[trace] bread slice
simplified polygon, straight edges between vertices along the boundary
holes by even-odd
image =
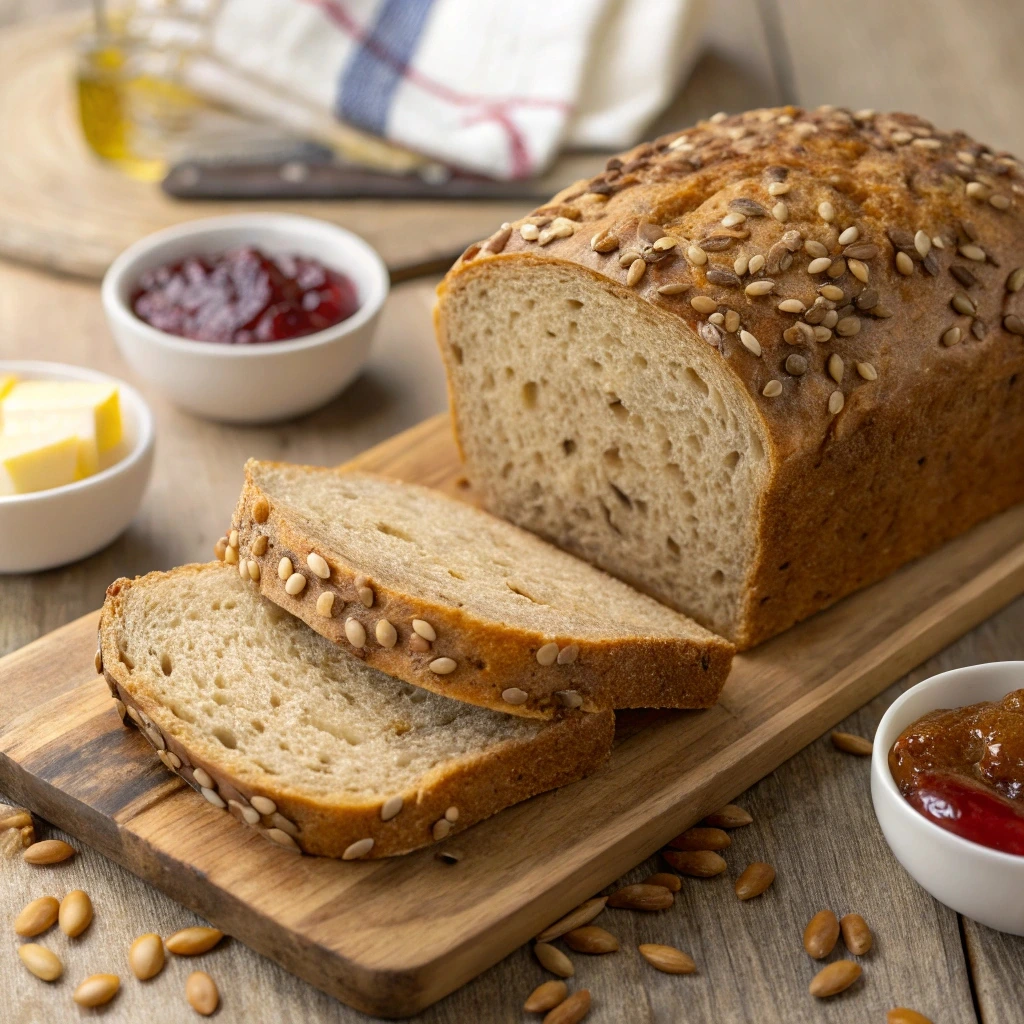
[[[368,474],[249,460],[226,556],[256,581],[262,593],[353,654],[393,676],[462,701],[525,716],[546,717],[577,706],[589,711],[634,707],[706,708],[716,701],[730,666],[733,646],[684,617],[530,533],[437,491]]]
[[[397,855],[429,844],[535,794],[577,780],[598,766],[610,751],[615,716],[578,712],[555,722],[540,722],[475,708],[388,677],[345,653],[261,596],[230,567],[211,562],[119,581],[109,586],[100,624],[101,669],[125,713],[157,749],[161,760],[218,807],[223,807],[285,848],[346,859]]]

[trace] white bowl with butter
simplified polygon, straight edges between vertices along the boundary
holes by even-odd
[[[80,560],[105,547],[124,531],[138,510],[152,471],[155,425],[149,408],[136,390],[124,382],[92,370],[63,364],[31,361],[0,361],[0,378],[11,374],[20,381],[70,381],[117,385],[120,409],[121,441],[101,454],[88,445],[76,444],[71,452],[57,429],[53,431],[54,444],[34,447],[25,459],[12,458],[9,470],[0,466],[6,489],[64,479],[65,461],[70,459],[78,472],[89,471],[83,479],[24,493],[0,494],[0,573],[36,572]],[[9,440],[5,451],[18,453]],[[31,410],[23,409],[26,420]]]

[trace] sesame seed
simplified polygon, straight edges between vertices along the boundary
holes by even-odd
[[[322,579],[328,579],[330,575],[330,569],[326,561],[321,555],[316,552],[310,552],[306,559],[308,567],[313,571],[315,575]]]
[[[789,209],[787,203],[780,201],[772,207],[771,213],[774,219],[781,223],[786,223],[789,218]]]
[[[660,286],[657,290],[659,294],[666,296],[673,296],[682,293],[689,289],[690,285],[686,283],[678,282],[673,282]]]
[[[382,821],[389,821],[398,815],[403,808],[404,800],[401,795],[396,795],[385,801],[381,808],[380,815]]]
[[[773,182],[769,184],[767,191],[769,194],[774,197],[785,195],[790,191],[791,187],[790,183],[786,182]]]
[[[807,272],[812,275],[820,274],[828,270],[832,262],[828,256],[823,256],[811,260],[807,267]]]
[[[794,298],[790,298],[782,300],[778,305],[778,310],[782,312],[800,314],[806,311],[806,306],[801,300]]]
[[[353,647],[362,649],[364,647],[367,640],[365,626],[358,620],[351,617],[345,620],[344,628],[346,637]]]
[[[933,138],[918,138],[913,140],[912,145],[919,148],[932,149],[936,149],[940,148],[942,144],[940,140]]]
[[[325,591],[318,596],[316,604],[316,611],[320,616],[328,618],[332,616],[333,607],[335,600],[335,594],[329,591]]]
[[[984,338],[986,331],[986,326],[981,320],[976,318],[972,321],[971,328],[971,332],[976,339],[980,340]]]
[[[1005,210],[1009,208],[1011,204],[1011,200],[1007,196],[997,193],[990,196],[988,201],[990,205],[999,210]]]
[[[1024,319],[1015,314],[1009,314],[1003,318],[1003,325],[1006,330],[1011,333],[1018,336],[1024,336]]]
[[[844,372],[844,363],[841,357],[836,353],[832,353],[827,360],[827,367],[829,375],[838,383],[841,383]]]
[[[984,262],[986,259],[986,253],[981,247],[972,244],[959,245],[958,250],[965,258],[979,262]]]
[[[912,275],[914,270],[913,260],[903,251],[896,252],[895,262],[896,268],[900,274],[907,276]]]
[[[696,245],[690,245],[687,250],[687,259],[696,266],[702,266],[706,264],[708,260],[707,254],[703,249]]]
[[[783,338],[789,344],[793,345],[814,342],[814,329],[809,325],[802,322],[798,322],[783,332]]]
[[[727,309],[725,313],[725,327],[727,332],[734,333],[739,329],[740,318],[738,312],[730,309]]]
[[[767,383],[761,393],[766,397],[771,398],[777,397],[782,394],[783,388],[782,383],[776,379],[772,379]]]
[[[898,145],[902,145],[908,143],[912,140],[913,136],[908,132],[900,130],[892,133],[890,137],[892,142]]]
[[[749,258],[748,271],[751,275],[759,273],[765,267],[766,261],[765,256],[759,253]]]
[[[697,295],[690,299],[691,306],[699,313],[708,314],[714,312],[717,308],[717,302],[713,299],[704,295]]]
[[[744,222],[746,219],[746,215],[738,212],[731,212],[721,219],[721,223],[723,227],[732,227]]]
[[[855,226],[850,226],[840,233],[838,237],[838,244],[845,246],[853,243],[859,238],[859,229]]]
[[[893,311],[886,305],[878,303],[869,310],[870,314],[878,318],[889,318],[894,315]]]
[[[945,248],[945,244],[941,236],[932,236],[932,245],[937,249],[942,250]]]
[[[988,187],[977,181],[972,181],[967,183],[966,188],[966,194],[972,198],[982,201],[986,200],[990,193]]]
[[[914,244],[917,251],[923,259],[929,254],[932,245],[930,236],[924,230],[918,230],[914,237]]]
[[[539,664],[546,667],[555,663],[559,649],[557,643],[550,642],[540,647],[536,653],[536,659]]]
[[[761,356],[761,346],[757,338],[747,330],[740,330],[739,335],[740,340],[743,346],[755,356]]]
[[[725,315],[720,312],[715,312],[708,317],[709,321],[717,326],[722,326],[725,321]]]
[[[830,278],[837,278],[841,276],[846,272],[847,266],[846,261],[842,256],[832,261],[827,273]]]
[[[942,344],[947,347],[953,347],[961,341],[962,335],[961,327],[953,326],[948,329],[942,334],[941,339]]]
[[[831,339],[832,335],[832,330],[823,326],[817,326],[813,328],[814,340],[818,343],[824,343]]]
[[[875,368],[871,363],[865,362],[856,362],[856,368],[860,376],[864,379],[869,381],[873,381],[877,379],[877,372]]]
[[[515,687],[511,687],[502,691],[502,699],[507,703],[518,706],[524,704],[528,699],[528,694],[520,688]]]
[[[381,646],[389,649],[395,646],[398,638],[396,629],[392,623],[384,617],[377,622],[374,630],[376,639]]]
[[[431,672],[440,675],[445,675],[450,674],[455,671],[457,664],[452,658],[446,657],[441,657],[431,661],[428,666]]]
[[[973,316],[976,311],[976,307],[970,298],[963,291],[957,291],[953,296],[950,303],[953,309],[959,313],[966,315]]]
[[[539,228],[535,225],[531,224],[524,224],[519,229],[521,237],[526,241],[535,241],[538,239],[540,232]]]
[[[546,245],[556,239],[568,237],[574,233],[575,229],[575,224],[567,218],[563,217],[556,217],[549,225],[540,232],[538,239],[538,244],[542,246]]]
[[[808,365],[807,359],[801,355],[794,353],[788,356],[784,364],[787,372],[794,376],[801,376],[807,371]]]
[[[734,272],[741,277],[745,275],[749,268],[750,257],[742,254],[736,258],[733,265]]]
[[[294,571],[288,578],[285,584],[285,590],[288,595],[292,596],[296,596],[301,593],[306,586],[307,581],[304,575]]]
[[[856,335],[861,330],[861,322],[856,316],[848,316],[838,320],[835,326],[835,330],[838,335],[844,337]]]
[[[839,320],[839,315],[837,311],[833,310],[827,310],[821,324],[828,328],[834,328]]]
[[[573,709],[581,707],[583,702],[582,696],[574,690],[564,690],[560,691],[556,691],[555,694],[563,705],[568,708]]]
[[[817,211],[822,220],[828,223],[832,222],[835,217],[835,210],[833,204],[827,201],[823,201],[817,206]]]
[[[434,642],[437,638],[437,634],[435,629],[428,621],[415,617],[412,621],[412,627],[415,634],[430,642]]]
[[[747,296],[755,297],[766,295],[773,291],[776,283],[770,279],[761,279],[752,282],[747,285],[744,290]]]
[[[647,264],[642,258],[638,258],[631,263],[628,270],[626,278],[626,286],[631,287],[636,285],[644,275]]]
[[[818,241],[811,239],[805,241],[803,246],[805,251],[814,258],[822,258],[828,256],[828,250],[825,245]]]
[[[652,244],[652,248],[656,251],[661,252],[667,252],[676,247],[678,243],[678,239],[672,237],[667,235],[663,235],[655,240]]]
[[[724,111],[720,111],[713,115],[709,118],[709,122],[713,124],[718,124],[727,119],[727,115]]]
[[[847,260],[848,267],[852,275],[858,280],[866,284],[869,280],[869,269],[866,263],[853,258]]]
[[[1024,266],[1017,268],[1011,272],[1007,278],[1005,287],[1007,292],[1014,293],[1019,292],[1024,285]]]
[[[342,854],[342,859],[347,860],[358,859],[368,854],[372,849],[375,841],[371,838],[364,838],[349,845]]]
[[[832,415],[836,415],[843,409],[845,402],[843,392],[839,390],[835,390],[830,395],[828,403],[828,410]]]
[[[432,836],[435,841],[440,841],[447,837],[451,830],[451,823],[443,818],[434,823],[432,827]]]
[[[819,290],[820,294],[826,299],[837,302],[843,300],[845,296],[843,290],[839,287],[835,285],[823,285]]]

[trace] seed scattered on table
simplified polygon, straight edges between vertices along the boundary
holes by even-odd
[[[696,973],[697,967],[691,956],[672,946],[660,944],[647,943],[638,945],[639,952],[656,969],[665,973],[674,974],[689,974]]]
[[[775,878],[775,869],[770,865],[763,862],[752,862],[737,879],[734,886],[737,897],[741,900],[747,900],[763,894],[771,885]]]
[[[595,897],[586,901],[569,913],[543,930],[535,939],[540,943],[547,943],[563,935],[570,930],[590,923],[602,912],[608,902],[609,897]]]
[[[49,865],[64,862],[73,856],[76,852],[74,848],[62,840],[44,840],[31,845],[24,851],[23,860],[27,863],[37,865]]]
[[[567,996],[567,987],[564,981],[546,981],[533,990],[524,1003],[523,1008],[524,1012],[544,1013],[554,1008],[563,1002]]]
[[[574,967],[570,959],[558,948],[546,942],[537,942],[534,947],[534,953],[537,959],[544,968],[559,977],[566,978],[574,976]]]
[[[844,916],[839,923],[844,942],[849,952],[855,955],[865,955],[873,946],[873,937],[869,927],[863,917],[859,914],[851,913]]]
[[[134,940],[130,947],[128,955],[129,965],[134,975],[140,980],[147,980],[158,974],[162,969],[165,962],[164,947],[161,937],[155,933],[145,933]]]
[[[106,973],[92,975],[83,980],[76,988],[73,994],[74,1001],[81,1006],[92,1008],[101,1006],[110,1002],[118,992],[121,983],[117,975]]]
[[[619,943],[615,936],[602,927],[594,925],[587,925],[568,932],[562,937],[566,944],[574,951],[590,955],[600,955],[618,951]]]
[[[202,971],[194,971],[188,977],[185,988],[186,997],[189,1004],[200,1015],[208,1016],[214,1013],[219,1004],[219,992],[216,984],[210,975]]]
[[[932,1024],[931,1019],[912,1009],[904,1007],[897,1007],[887,1012],[886,1020],[887,1024]]]
[[[608,906],[613,908],[652,911],[666,909],[674,904],[674,893],[666,886],[639,883],[625,886],[613,893],[608,899]]]
[[[815,914],[806,925],[803,935],[803,946],[808,955],[815,959],[823,959],[831,953],[837,943],[840,932],[840,924],[833,911],[825,909]]]
[[[169,951],[177,955],[189,956],[202,954],[213,948],[223,938],[223,931],[207,926],[193,926],[177,931],[166,939],[166,947]]]
[[[544,1018],[542,1024],[579,1024],[589,1012],[591,1005],[591,998],[588,990],[582,989],[574,993],[558,1006],[551,1010]]]
[[[859,756],[870,756],[873,749],[872,741],[860,736],[840,731],[832,731],[831,738],[834,747],[843,752]]]
[[[809,993],[818,998],[827,998],[846,990],[855,983],[862,973],[861,966],[850,960],[839,960],[831,963],[822,968],[815,976],[809,984]]]
[[[664,872],[658,872],[648,877],[642,884],[663,887],[674,893],[680,891],[682,883],[681,878],[675,874]]]
[[[693,877],[709,878],[723,873],[727,866],[725,861],[719,854],[712,851],[678,851],[669,849],[664,851],[662,855],[669,865],[681,873]]]
[[[92,921],[94,912],[92,902],[85,890],[75,889],[66,894],[60,904],[59,911],[59,925],[62,931],[69,937],[73,938],[82,934]]]
[[[26,943],[18,947],[18,955],[25,967],[35,976],[41,980],[49,982],[57,980],[63,974],[63,964],[57,955],[42,945],[33,943]]]
[[[741,827],[751,824],[753,819],[749,812],[735,804],[729,804],[718,811],[706,817],[703,824],[707,826],[723,829],[729,829]]]
[[[671,840],[668,845],[674,849],[695,851],[702,850],[719,851],[728,848],[731,844],[731,840],[728,834],[720,828],[714,827],[695,827],[685,831]]]
[[[34,937],[41,934],[50,928],[57,921],[60,904],[54,896],[44,896],[33,900],[24,906],[15,918],[14,931],[19,937]]]

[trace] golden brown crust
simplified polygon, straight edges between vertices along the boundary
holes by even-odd
[[[1024,497],[1024,469],[1017,454],[1024,418],[1024,178],[1019,161],[912,115],[789,107],[714,118],[611,159],[604,174],[572,185],[535,213],[466,252],[439,288],[438,338],[445,349],[444,299],[469,274],[499,275],[504,261],[529,259],[581,268],[614,284],[629,301],[643,301],[671,314],[711,346],[756,405],[768,442],[772,472],[759,513],[759,554],[745,587],[747,598],[736,640],[741,649],[755,644]]]
[[[731,665],[733,645],[712,634],[704,641],[656,638],[614,638],[589,642],[570,635],[545,635],[477,619],[462,610],[391,589],[366,576],[336,552],[318,549],[330,569],[330,579],[322,580],[306,565],[313,543],[260,488],[248,463],[246,481],[231,523],[238,532],[238,558],[259,563],[259,592],[352,654],[393,677],[467,703],[528,717],[550,718],[574,706],[592,712],[619,708],[642,707],[702,708],[715,704]],[[563,650],[574,645],[579,651],[573,663],[538,664],[537,650],[554,642]],[[289,595],[276,569],[284,556],[307,579],[302,592]],[[387,649],[376,638],[376,626],[383,619],[393,625],[398,643]],[[365,632],[365,646],[357,649],[346,634],[346,622],[354,618]],[[426,620],[437,634],[429,644],[416,640],[412,620]],[[438,658],[451,658],[457,667],[450,674],[438,675],[428,668]],[[318,600],[324,592],[335,595],[330,615],[318,612]],[[512,687],[526,696],[523,703],[513,704],[504,697]],[[267,538],[266,552],[256,556],[253,545],[259,535]],[[268,504],[267,519],[253,516],[258,501]],[[372,596],[372,606],[364,606],[358,592],[367,586]]]
[[[155,572],[135,580],[119,579],[109,586],[98,629],[102,671],[114,697],[123,703],[122,721],[135,726],[155,749],[166,767],[198,791],[204,791],[195,769],[206,772],[214,782],[213,792],[234,816],[266,835],[280,823],[274,819],[279,814],[294,831],[295,851],[339,858],[356,842],[372,838],[373,847],[359,859],[372,859],[410,852],[463,830],[506,807],[550,789],[576,781],[596,769],[608,756],[614,732],[614,715],[610,712],[592,714],[576,712],[546,726],[529,740],[508,740],[480,757],[460,759],[434,771],[395,817],[386,822],[381,819],[382,802],[327,801],[313,798],[270,776],[257,788],[225,771],[216,754],[216,745],[186,744],[178,737],[183,725],[170,711],[133,686],[131,669],[120,653],[118,641],[124,597],[131,587],[145,587],[148,581],[168,575]],[[260,797],[272,800],[277,809],[271,814],[258,814],[251,801]],[[198,573],[221,568],[216,564],[189,565],[171,571],[175,574]],[[448,808],[458,807],[457,820],[437,829]]]

